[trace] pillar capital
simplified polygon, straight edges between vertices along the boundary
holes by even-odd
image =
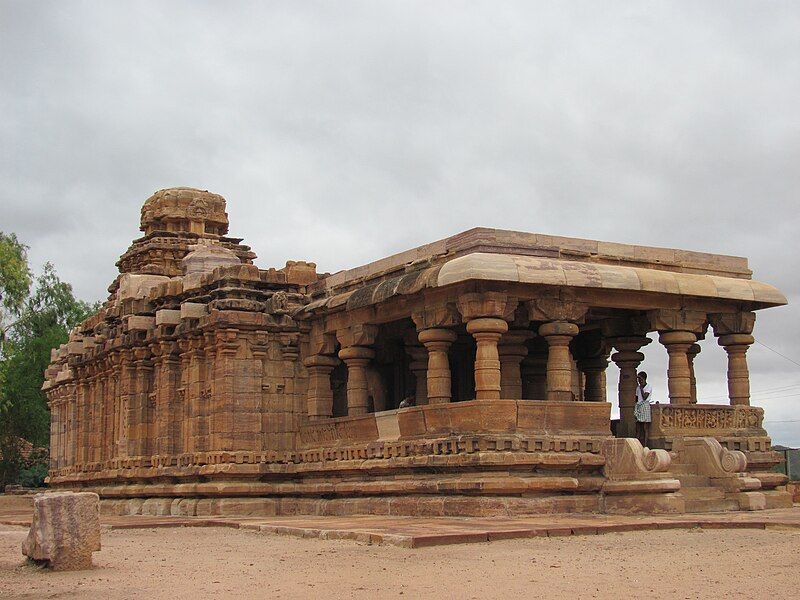
[[[362,346],[348,346],[340,350],[338,354],[339,358],[349,364],[358,364],[354,361],[362,361],[369,362],[375,355],[375,351],[370,348]]]
[[[709,321],[714,330],[714,335],[718,337],[733,334],[752,334],[754,327],[756,316],[755,312],[738,312],[734,313],[713,313],[708,315]]]
[[[334,355],[336,352],[336,335],[333,333],[328,333],[312,331],[309,341],[310,352],[315,355]]]
[[[608,343],[619,353],[630,352],[638,353],[641,348],[651,343],[651,339],[645,336],[629,335],[631,336],[623,336],[607,338]]]
[[[378,326],[373,324],[355,324],[343,329],[338,330],[336,334],[338,340],[343,348],[354,346],[371,346],[375,342],[378,332]]]
[[[660,332],[673,331],[680,331],[698,333],[704,332],[708,316],[705,312],[699,311],[680,309],[655,309],[647,312],[647,317],[649,324],[651,330],[655,330]]]
[[[460,324],[461,319],[455,304],[451,303],[445,303],[436,305],[426,305],[420,310],[412,312],[412,317],[418,332],[427,329],[452,327]]]
[[[530,321],[548,322],[552,321],[559,322],[583,323],[588,309],[588,305],[569,298],[548,298],[544,297],[527,301],[527,305]]]
[[[467,324],[466,328],[468,332],[474,336],[485,334],[496,336],[498,341],[502,335],[508,331],[508,323],[501,318],[487,317],[472,318]]]
[[[545,323],[540,326],[538,332],[540,336],[548,338],[565,336],[568,344],[570,339],[579,333],[579,327],[573,323],[565,321],[553,321],[551,322]]]
[[[508,294],[497,292],[483,292],[481,293],[472,293],[462,294],[458,299],[457,306],[460,313],[465,321],[486,317],[497,318],[509,320],[513,319],[515,310],[518,302],[516,298],[509,297]]]
[[[695,334],[689,331],[661,331],[659,334],[659,339],[660,343],[668,347],[677,347],[681,348],[683,352],[687,352],[690,346],[696,343],[697,337]]]
[[[457,334],[452,330],[441,328],[431,328],[429,329],[425,329],[419,332],[419,341],[428,348],[430,349],[433,344],[439,344],[446,343],[448,346],[457,340]]]
[[[755,342],[755,338],[751,335],[747,334],[735,334],[720,335],[718,338],[718,343],[727,350],[737,346],[750,346]]]
[[[305,367],[319,367],[330,368],[332,369],[339,365],[340,361],[337,357],[327,355],[318,354],[309,356],[302,361]]]

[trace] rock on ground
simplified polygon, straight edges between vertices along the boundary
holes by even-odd
[[[32,524],[27,537],[22,546],[22,553],[37,562],[44,562],[55,570],[70,570],[89,569],[92,564],[92,552],[100,550],[99,498],[97,494],[85,492],[78,493],[66,492],[38,494],[34,499]]]

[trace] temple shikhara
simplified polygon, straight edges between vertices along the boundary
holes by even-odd
[[[763,410],[751,402],[747,361],[757,310],[787,303],[775,287],[753,280],[745,258],[479,228],[336,274],[318,274],[314,262],[290,261],[283,268],[258,269],[251,249],[229,236],[225,199],[217,194],[189,188],[159,190],[143,204],[141,236],[118,260],[119,272],[100,311],[72,332],[68,343],[53,351],[44,386],[52,413],[50,485],[58,489],[98,492],[105,512],[123,514],[237,515],[313,514],[500,515],[553,512],[670,513],[791,507],[785,476],[771,470],[779,459],[763,426]],[[653,407],[648,448],[635,439],[635,374],[646,353],[668,353],[669,371],[649,375],[668,382],[669,396]],[[714,336],[727,359],[729,402],[710,405],[697,395],[693,365],[705,336]],[[606,395],[607,370],[619,369],[619,394]],[[611,422],[611,407],[618,402],[620,418]]]

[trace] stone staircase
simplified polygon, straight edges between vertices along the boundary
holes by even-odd
[[[670,466],[670,473],[682,483],[680,492],[685,501],[685,509],[687,513],[704,513],[734,511],[740,510],[739,502],[734,494],[727,492],[722,488],[712,485],[710,477],[698,474],[698,466],[694,464],[680,463],[673,460]]]
[[[761,490],[761,481],[746,473],[747,460],[743,452],[726,450],[715,438],[705,437],[684,438],[674,444],[671,453],[670,475],[681,482],[680,493],[684,499],[686,513],[703,513],[745,510],[764,510],[768,506],[767,498]]]

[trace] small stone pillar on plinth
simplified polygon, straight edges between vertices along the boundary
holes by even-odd
[[[511,330],[502,336],[498,348],[501,373],[501,397],[508,399],[523,399],[523,386],[521,364],[528,354],[528,349],[525,342],[534,335],[532,331],[526,330]]]
[[[728,380],[728,392],[730,405],[749,406],[750,399],[749,371],[746,358],[746,352],[755,340],[752,334],[755,321],[755,312],[741,312],[730,314],[713,314],[708,316],[720,344],[726,351],[728,358],[727,376]]]
[[[449,403],[451,399],[451,374],[448,355],[449,346],[457,339],[456,333],[448,329],[438,328],[430,328],[420,331],[419,340],[427,349],[428,357],[426,381],[427,387],[427,403],[434,404]]]
[[[583,359],[578,360],[578,368],[585,374],[584,401],[593,402],[606,402],[606,370],[609,363],[607,355]]]
[[[666,347],[669,356],[668,369],[667,373],[670,404],[679,405],[687,405],[691,403],[691,374],[688,356],[688,351],[691,346],[696,343],[696,335],[688,331],[659,331],[659,342]]]
[[[338,354],[339,358],[344,362],[347,368],[347,398],[348,416],[356,416],[366,414],[369,410],[369,389],[367,378],[366,369],[375,355],[375,351],[370,347],[375,341],[378,331],[378,326],[369,324],[356,324],[337,332],[337,337],[342,347]]]
[[[639,350],[652,341],[643,335],[632,335],[609,338],[608,343],[618,351],[611,355],[611,360],[619,367],[618,399],[620,415],[620,419],[616,434],[620,437],[636,438],[636,424],[635,413],[637,378],[637,369],[645,357]]]
[[[499,400],[501,396],[501,367],[498,344],[503,334],[508,331],[508,322],[504,317],[513,318],[513,314],[518,302],[514,299],[510,301],[506,294],[495,292],[462,294],[458,301],[458,309],[467,325],[466,329],[476,340],[476,350],[474,370],[476,400]]]
[[[414,377],[415,381],[415,405],[418,406],[428,404],[427,387],[428,353],[427,349],[419,342],[418,335],[415,330],[409,329],[405,338],[405,348],[406,352],[411,359],[409,365],[409,369]]]
[[[554,321],[540,325],[538,333],[547,340],[549,348],[547,367],[547,401],[571,401],[575,398],[572,389],[572,362],[569,345],[573,337],[578,334],[579,328],[576,324],[564,321]]]
[[[573,363],[569,345],[572,340],[579,332],[578,323],[582,323],[588,309],[587,305],[580,303],[569,297],[541,298],[527,302],[530,321],[543,322],[538,331],[539,335],[546,339],[548,346],[547,379],[547,401],[574,401],[572,379]]]
[[[707,327],[708,315],[704,312],[688,310],[659,309],[648,311],[647,316],[651,329],[659,332],[659,341],[666,347],[669,357],[669,364],[667,373],[670,404],[679,405],[689,405],[692,400],[691,372],[688,354],[689,350],[697,341],[699,335],[703,335]]]

